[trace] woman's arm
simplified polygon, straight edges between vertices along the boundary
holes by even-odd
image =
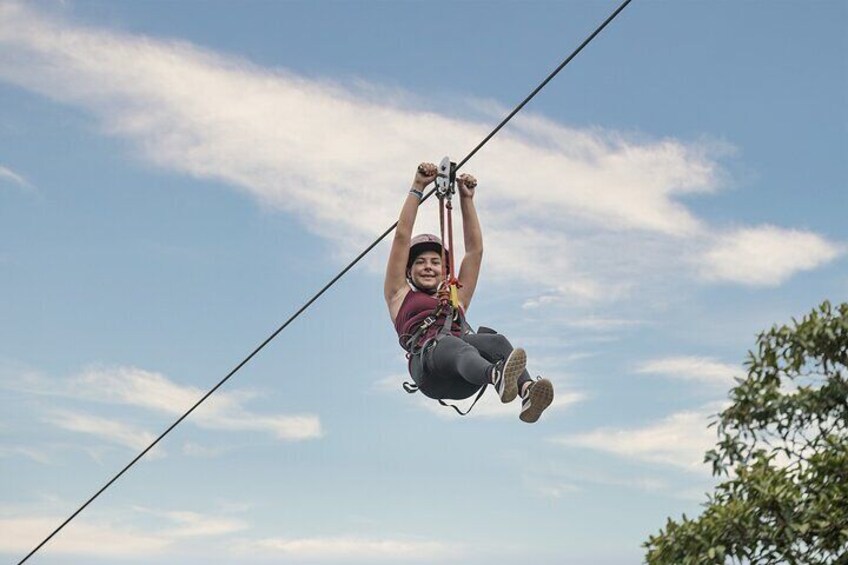
[[[468,308],[474,293],[477,283],[482,262],[483,248],[482,233],[473,199],[477,182],[473,176],[464,174],[457,178],[460,195],[460,204],[463,223],[463,228],[465,252],[459,272],[458,279],[461,286],[458,291],[460,301],[464,308]]]
[[[391,307],[400,292],[408,288],[406,281],[406,267],[408,259],[410,242],[418,208],[424,188],[436,178],[437,168],[433,163],[421,163],[418,168],[410,191],[407,195],[400,214],[389,256],[384,284],[384,296],[393,318],[397,311]]]

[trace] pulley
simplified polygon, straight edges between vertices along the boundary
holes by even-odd
[[[437,195],[440,199],[445,197],[450,198],[455,194],[456,168],[456,163],[451,161],[449,157],[445,156],[440,163],[435,181]]]

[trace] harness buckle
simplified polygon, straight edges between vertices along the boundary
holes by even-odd
[[[438,318],[438,314],[433,314],[424,319],[418,327],[406,341],[401,343],[408,352],[408,355],[413,353],[418,342],[422,335],[424,335],[427,330],[437,322]]]
[[[427,329],[434,324],[437,320],[436,316],[432,315],[431,315],[424,319],[422,323],[419,327],[422,331]]]

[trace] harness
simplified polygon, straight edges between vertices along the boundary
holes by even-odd
[[[437,294],[439,301],[435,311],[425,319],[408,338],[402,337],[401,344],[407,351],[407,358],[423,354],[438,343],[438,341],[450,333],[455,322],[459,323],[463,335],[469,333],[474,333],[465,318],[464,310],[459,302],[458,291],[461,285],[455,275],[453,261],[454,253],[447,254],[446,249],[453,251],[452,197],[456,191],[456,163],[445,157],[440,164],[435,181],[436,187],[436,195],[439,201],[440,236],[443,243],[441,247],[441,256],[444,276],[438,287]],[[464,412],[454,405],[446,402],[442,399],[437,399],[441,405],[453,408],[461,416],[467,415],[482,396],[486,388],[484,384],[472,403]],[[430,328],[441,320],[442,324],[437,334],[431,338],[419,343]],[[418,385],[412,382],[404,382],[403,387],[406,392],[412,394],[419,390]],[[445,236],[447,226],[447,239]]]

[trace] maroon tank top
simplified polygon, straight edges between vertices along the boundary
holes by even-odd
[[[424,321],[429,316],[435,313],[439,300],[433,295],[423,292],[410,289],[403,301],[395,319],[395,328],[398,334],[401,346],[405,348],[406,342]],[[445,320],[441,319],[433,325],[420,337],[417,345],[421,344],[435,336],[442,327]],[[462,326],[454,321],[450,332],[455,335],[462,335]]]

